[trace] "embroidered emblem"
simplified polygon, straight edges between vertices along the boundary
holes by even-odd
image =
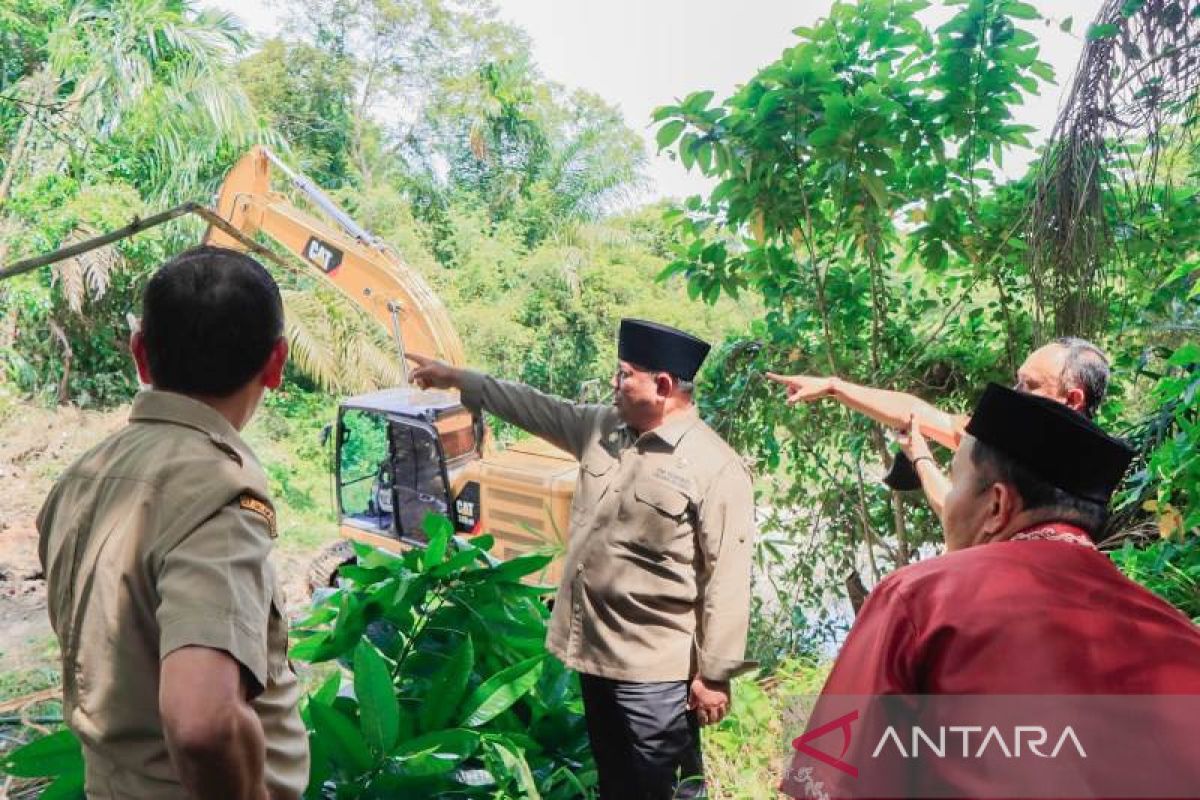
[[[663,467],[657,467],[653,473],[653,477],[663,481],[684,492],[689,492],[692,487],[692,483],[690,479],[685,476],[680,475],[670,472]]]
[[[269,523],[270,537],[273,539],[277,537],[276,515],[274,509],[267,503],[249,494],[242,494],[239,499],[239,504],[241,508],[255,513],[263,517]]]
[[[1095,544],[1085,536],[1068,531],[1059,530],[1052,527],[1044,527],[1020,532],[1012,537],[1012,541],[1056,541],[1068,543],[1092,549],[1097,549]]]

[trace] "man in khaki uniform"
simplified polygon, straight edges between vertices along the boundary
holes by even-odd
[[[581,405],[550,397],[531,388],[415,356],[417,385],[461,389],[464,404],[475,412],[484,409],[567,450],[581,461],[563,575],[554,607],[546,646],[569,667],[580,671],[590,739],[599,772],[601,797],[621,800],[703,796],[699,725],[718,722],[729,709],[729,679],[753,665],[744,660],[749,611],[754,526],[751,478],[737,454],[699,418],[692,400],[692,381],[708,351],[708,344],[672,328],[636,320],[622,321],[613,406]]]
[[[56,483],[39,516],[40,556],[47,579],[50,617],[61,647],[65,720],[83,742],[89,798],[254,798],[299,798],[308,778],[307,736],[297,710],[299,687],[287,659],[287,626],[280,589],[268,557],[277,530],[264,473],[238,432],[253,416],[265,389],[278,388],[287,354],[280,294],[267,270],[246,255],[218,248],[198,247],[165,264],[150,280],[144,293],[142,330],[130,342],[141,379],[154,387],[136,397],[128,426],[77,460]]]

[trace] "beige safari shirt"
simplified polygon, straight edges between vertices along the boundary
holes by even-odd
[[[150,390],[136,397],[128,426],[77,460],[56,483],[38,516],[39,554],[47,578],[50,620],[61,645],[65,719],[84,744],[86,788],[89,798],[187,798],[167,752],[158,705],[160,660],[179,647],[197,645],[226,651],[243,665],[255,685],[253,703],[266,737],[266,781],[273,798],[300,798],[308,778],[308,740],[297,709],[300,690],[287,658],[287,628],[282,595],[268,557],[274,534],[274,513],[267,498],[267,481],[255,457],[228,421],[211,407],[178,394]]]
[[[565,449],[582,462],[573,502],[568,545],[546,646],[570,668],[604,678],[640,682],[687,680],[698,672],[710,680],[725,680],[753,666],[744,660],[749,614],[754,525],[752,481],[740,458],[692,409],[639,436],[622,423],[615,407],[577,404],[548,396],[522,385],[468,371],[463,381],[462,400],[473,411],[488,411]]]

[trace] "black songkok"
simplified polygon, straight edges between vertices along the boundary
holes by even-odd
[[[685,381],[693,380],[710,349],[709,344],[678,329],[652,322],[634,319],[623,319],[620,325],[618,347],[618,358],[647,370],[667,372]]]
[[[1020,392],[992,383],[987,386],[966,428],[967,433],[1010,458],[1046,482],[1072,495],[1106,505],[1134,456],[1134,451],[1122,441],[1110,436],[1085,417],[1055,400]]]

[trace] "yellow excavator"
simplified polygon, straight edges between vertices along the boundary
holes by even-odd
[[[541,440],[527,440],[497,452],[481,419],[473,418],[455,392],[422,390],[408,383],[405,351],[430,354],[457,366],[465,365],[462,343],[443,304],[420,275],[409,267],[393,248],[357,224],[306,176],[293,171],[266,147],[255,146],[228,172],[213,209],[191,202],[104,235],[0,269],[1,279],[72,257],[191,212],[210,224],[204,242],[251,252],[280,265],[304,264],[359,307],[395,341],[402,385],[344,399],[340,404],[331,444],[336,503],[341,537],[314,561],[309,580],[314,589],[331,583],[339,566],[353,559],[352,540],[394,551],[424,544],[422,522],[429,513],[446,516],[462,536],[489,532],[497,541],[492,553],[502,560],[542,549],[561,550],[565,540],[578,464],[569,454]],[[278,174],[313,207],[315,213],[300,209],[283,193],[272,189],[271,175]],[[537,580],[557,583],[560,562],[557,557]],[[265,235],[289,255],[285,258],[255,239]]]

